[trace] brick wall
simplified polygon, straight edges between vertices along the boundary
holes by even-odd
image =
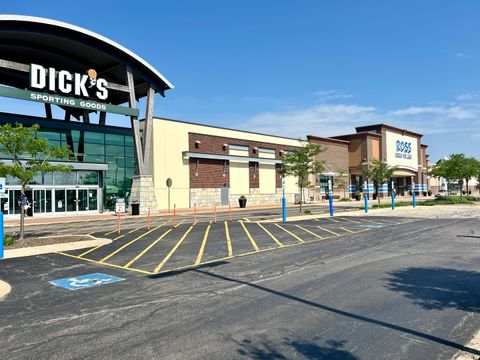
[[[271,143],[260,142],[201,134],[195,133],[189,133],[189,152],[195,152],[222,155],[229,155],[229,150],[228,146],[224,147],[223,144],[249,146],[249,157],[258,157],[258,152],[253,148],[260,148],[275,149],[275,159],[281,159],[280,150],[295,150],[296,147]],[[229,187],[229,165],[227,161],[226,174],[227,175],[223,176],[224,168],[224,160],[219,160],[199,159],[198,176],[196,176],[197,159],[190,159],[190,188],[218,188],[225,185]],[[249,167],[249,180],[250,188],[255,189],[259,188],[259,165],[257,162],[255,171],[255,162],[250,162]],[[277,188],[281,186],[281,178],[279,172],[280,165],[276,165]],[[200,144],[196,145],[196,141],[200,141]]]
[[[190,159],[190,188],[219,188],[225,186],[229,187],[229,167],[227,161],[227,166],[224,167],[224,160],[204,159],[198,159],[198,177],[197,174],[197,159]]]

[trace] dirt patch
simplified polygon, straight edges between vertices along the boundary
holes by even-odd
[[[33,247],[47,245],[66,243],[72,242],[92,240],[95,238],[87,235],[71,235],[65,236],[60,236],[37,237],[25,238],[21,240],[16,239],[14,244],[9,246],[5,246],[5,249],[16,249],[29,247]]]

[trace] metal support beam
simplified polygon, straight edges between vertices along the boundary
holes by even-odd
[[[99,121],[99,125],[104,126],[106,125],[106,112],[100,112]]]
[[[137,163],[137,175],[145,175],[144,169],[143,154],[141,140],[139,124],[138,117],[134,116],[130,116],[131,121],[131,125],[133,132],[133,138],[135,150],[135,155]],[[133,73],[131,68],[127,66],[126,68],[127,74],[127,82],[129,89],[129,106],[132,108],[136,108],[137,104],[135,96],[135,87],[133,77]]]
[[[45,108],[45,112],[46,116],[47,119],[51,119],[53,118],[52,113],[52,109],[51,104],[47,103],[44,104]]]
[[[151,174],[150,163],[151,152],[153,133],[153,120],[154,102],[155,90],[150,86],[147,93],[146,106],[145,119],[143,132],[144,154],[144,168],[145,174]]]
[[[84,110],[83,113],[83,122],[86,124],[90,124],[89,110],[88,112],[88,110]]]

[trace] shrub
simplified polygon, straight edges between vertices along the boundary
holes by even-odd
[[[339,201],[342,202],[349,202],[353,200],[347,197],[342,197],[344,198],[340,198]]]
[[[15,238],[11,235],[5,235],[4,238],[4,245],[7,246],[12,246],[15,242]]]
[[[311,215],[311,210],[309,209],[305,209],[304,212],[305,215]]]

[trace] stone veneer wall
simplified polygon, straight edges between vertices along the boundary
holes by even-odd
[[[199,207],[212,207],[215,205],[220,206],[221,202],[221,190],[218,188],[190,188],[190,203],[192,208],[195,204]],[[259,189],[251,188],[249,194],[245,195],[247,199],[247,205],[274,204],[280,204],[282,196],[282,189],[277,187],[277,193],[273,194],[260,194]],[[229,194],[229,200],[233,207],[238,207],[238,201],[239,195],[233,194]],[[295,194],[285,194],[288,203],[293,203],[295,198]]]
[[[139,175],[133,177],[130,199],[129,203],[138,201],[140,204],[140,214],[147,214],[149,207],[151,213],[156,213],[158,209],[157,210],[157,205],[154,190],[154,186],[152,176],[148,175]],[[131,212],[131,207],[126,211]]]

